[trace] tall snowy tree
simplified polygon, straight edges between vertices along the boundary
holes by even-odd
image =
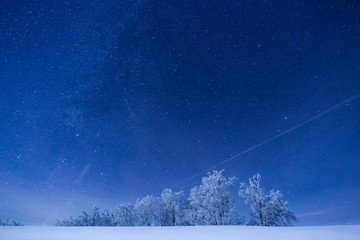
[[[229,189],[232,184],[234,183],[235,177],[229,178],[225,178],[222,174],[224,170],[219,171],[214,171],[207,176],[202,178],[200,186],[192,188],[187,204],[188,206],[185,212],[185,218],[188,224],[193,225],[222,225],[237,224],[236,206],[235,201],[231,196]]]
[[[90,219],[90,226],[100,226],[101,224],[101,219],[100,208],[95,206],[94,206],[91,212]]]
[[[172,226],[179,225],[181,224],[182,212],[182,199],[184,195],[183,192],[174,192],[170,189],[164,189],[161,194],[161,200],[160,221],[160,225],[163,226]]]
[[[121,226],[135,226],[137,221],[137,218],[135,209],[134,205],[130,204],[125,204],[120,206],[119,206],[114,215],[115,215],[115,217],[116,225]]]
[[[115,220],[115,216],[114,213],[110,212],[109,210],[105,209],[101,214],[100,222],[100,226],[116,226],[117,224]]]
[[[241,183],[240,186],[239,192],[239,196],[245,199],[245,203],[250,205],[251,210],[250,212],[249,225],[264,225],[264,221],[265,195],[264,190],[261,186],[260,183],[261,177],[259,173],[256,174],[256,175],[251,178],[249,178],[249,185],[244,184],[246,183]]]
[[[287,202],[282,199],[282,195],[279,191],[271,190],[268,196],[260,184],[261,179],[261,175],[258,173],[249,179],[249,184],[241,183],[239,191],[239,196],[244,199],[246,204],[249,204],[251,208],[248,225],[271,226],[287,226],[293,224],[291,223],[297,219],[292,212],[287,208]]]
[[[76,226],[91,226],[91,217],[87,212],[83,211],[81,215],[76,219],[74,221]]]
[[[160,200],[159,198],[147,195],[147,196],[141,199],[138,199],[135,205],[135,209],[137,214],[138,224],[138,225],[143,226],[156,226],[160,225]]]

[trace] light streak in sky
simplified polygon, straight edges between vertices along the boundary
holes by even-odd
[[[354,95],[329,108],[298,124],[272,137],[253,146],[248,148],[245,150],[237,154],[218,163],[212,166],[207,169],[197,173],[187,178],[180,182],[181,183],[187,182],[188,181],[198,176],[216,168],[237,158],[249,152],[277,139],[278,138],[291,132],[317,119],[335,110],[343,105],[351,102],[359,98],[360,97],[360,93],[355,95]]]

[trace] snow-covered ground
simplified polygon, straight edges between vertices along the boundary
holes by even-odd
[[[272,239],[279,240],[360,240],[360,225],[352,225],[350,226],[332,226],[310,227],[261,227],[239,226],[205,226],[183,227],[29,227],[0,227],[0,239],[3,240],[94,240],[108,240],[112,239],[121,240],[185,240],[217,240],[221,239],[230,240],[245,240],[249,239],[254,240]]]

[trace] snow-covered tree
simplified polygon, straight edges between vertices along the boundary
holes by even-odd
[[[94,206],[91,212],[90,219],[90,226],[100,226],[101,224],[101,219],[100,208],[95,206],[95,208]]]
[[[201,208],[201,202],[199,197],[198,196],[198,187],[196,186],[191,189],[189,198],[188,198],[184,204],[184,214],[183,225],[199,225],[201,224],[206,225],[205,221],[201,219],[203,214],[200,214]]]
[[[135,206],[136,214],[137,212],[138,225],[143,226],[156,226],[160,225],[160,200],[159,198],[147,195],[146,197],[137,200]]]
[[[3,220],[0,218],[0,226],[23,226],[25,225],[15,221],[10,221],[9,219]]]
[[[82,226],[78,224],[74,218],[70,217],[69,219],[57,220],[55,224],[57,226]]]
[[[265,222],[267,226],[288,226],[292,224],[292,222],[297,220],[297,219],[293,213],[287,208],[287,201],[284,201],[281,192],[278,190],[271,190],[269,194],[267,195],[266,208]]]
[[[98,225],[103,226],[116,226],[117,224],[115,220],[115,218],[114,213],[113,213],[106,209],[107,210],[104,210],[101,214],[100,220],[100,224]]]
[[[91,215],[84,211],[83,211],[81,215],[76,219],[74,220],[75,226],[91,226]]]
[[[296,220],[296,218],[292,212],[287,208],[287,202],[282,199],[282,195],[279,191],[271,190],[268,196],[260,184],[261,179],[261,175],[258,173],[251,178],[249,178],[249,184],[241,183],[239,191],[239,196],[245,199],[245,203],[250,205],[251,210],[248,225],[273,226],[286,226],[291,225],[292,222]]]
[[[115,217],[116,225],[121,226],[135,226],[137,221],[137,218],[134,205],[130,204],[125,204],[120,206],[119,206],[115,213]]]
[[[182,199],[184,195],[183,192],[174,192],[170,189],[164,189],[161,194],[160,225],[163,226],[172,226],[179,225],[181,224],[182,212]]]
[[[240,186],[239,192],[239,196],[245,199],[245,203],[250,205],[251,210],[250,213],[249,224],[252,225],[264,225],[264,215],[265,195],[264,190],[261,186],[260,183],[261,177],[259,173],[256,174],[256,175],[251,178],[249,178],[249,185],[244,184],[246,183],[241,183]]]
[[[207,176],[202,178],[200,186],[191,189],[190,196],[187,201],[187,208],[185,211],[185,220],[187,224],[194,225],[223,225],[236,224],[237,219],[235,200],[231,196],[229,189],[232,184],[234,183],[235,177],[229,178],[225,178],[222,174],[224,170],[219,171],[214,171]]]
[[[74,218],[70,217],[69,219],[57,220],[56,224],[54,225],[59,226],[115,226],[116,224],[114,217],[114,214],[108,210],[106,210],[102,212],[100,212],[100,208],[95,206],[91,211],[92,212],[88,213],[84,211],[76,218]]]

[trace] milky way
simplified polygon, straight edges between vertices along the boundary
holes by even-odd
[[[358,95],[360,91],[360,4],[356,1],[319,2],[309,1],[145,1],[1,1],[0,7],[0,218],[9,218],[29,224],[52,224],[58,218],[72,216],[95,205],[105,208],[113,208],[124,202],[132,202],[147,194],[158,195],[164,187],[187,191],[198,182],[207,170],[224,168],[226,176],[236,176],[241,182],[260,171],[266,189],[280,189],[296,214],[302,216],[298,224],[336,224],[359,223],[360,149],[360,116]],[[238,185],[232,190],[236,195]]]

